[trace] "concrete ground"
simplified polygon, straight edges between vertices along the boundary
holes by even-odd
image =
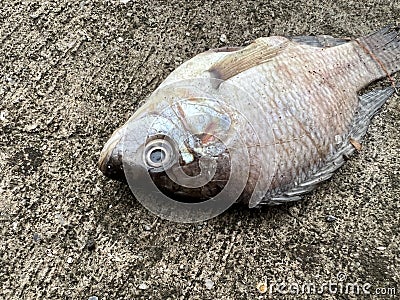
[[[282,0],[260,1],[169,1],[167,5],[160,1],[3,1],[0,10],[0,225],[0,299],[295,299],[293,295],[284,294],[274,289],[272,294],[260,294],[256,285],[264,281],[269,288],[280,283],[294,286],[311,283],[318,287],[330,283],[357,283],[372,294],[383,291],[400,294],[400,178],[400,97],[394,95],[373,121],[360,154],[354,155],[332,179],[302,201],[290,206],[252,210],[234,207],[215,219],[195,225],[175,224],[155,217],[135,200],[126,185],[106,179],[97,169],[96,164],[101,148],[114,129],[124,123],[140,103],[178,64],[207,49],[230,45],[242,45],[258,37],[272,35],[327,34],[343,37],[357,37],[371,32],[389,23],[399,23],[400,1],[308,1]],[[325,290],[324,299],[345,299],[354,297],[338,290],[336,294]],[[295,298],[308,299],[321,297],[317,295],[302,295]],[[390,296],[369,295],[364,297],[382,298]]]

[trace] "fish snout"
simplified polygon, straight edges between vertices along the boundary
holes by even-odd
[[[123,169],[121,141],[122,137],[121,130],[117,130],[106,143],[101,152],[100,157],[98,163],[98,167],[103,174],[107,177],[116,180],[121,181],[125,181],[125,174]]]

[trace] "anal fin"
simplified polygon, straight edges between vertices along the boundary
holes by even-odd
[[[356,117],[353,123],[353,125],[350,131],[350,137],[355,140],[361,141],[366,133],[371,120],[382,106],[393,94],[395,90],[393,87],[389,87],[381,90],[374,90],[366,94],[359,96],[359,109]]]

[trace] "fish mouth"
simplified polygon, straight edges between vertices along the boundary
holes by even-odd
[[[122,154],[122,149],[120,145],[122,138],[121,130],[119,129],[113,133],[113,134],[102,149],[98,163],[98,167],[103,174],[108,178],[120,181],[126,181],[125,174],[123,169]]]

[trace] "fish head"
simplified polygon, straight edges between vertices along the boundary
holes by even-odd
[[[259,148],[260,140],[246,113],[259,110],[257,102],[252,100],[238,88],[204,80],[182,82],[174,82],[160,86],[121,128],[117,129],[104,147],[99,160],[99,168],[108,177],[126,181],[135,197],[148,209],[159,216],[175,221],[190,222],[208,219],[219,214],[241,199],[258,194],[253,193],[261,173],[259,159],[261,151],[268,151],[267,147]],[[267,137],[267,132],[263,131],[263,138]],[[239,101],[233,97],[248,100]]]
[[[231,155],[227,146],[233,138],[231,134],[234,117],[224,103],[216,99],[211,95],[197,90],[192,86],[174,86],[154,91],[145,103],[121,128],[117,129],[105,145],[100,155],[99,168],[107,177],[127,182],[132,186],[140,186],[144,179],[148,180],[148,175],[160,191],[177,200],[184,201],[203,201],[217,194],[225,185],[229,178]]]

